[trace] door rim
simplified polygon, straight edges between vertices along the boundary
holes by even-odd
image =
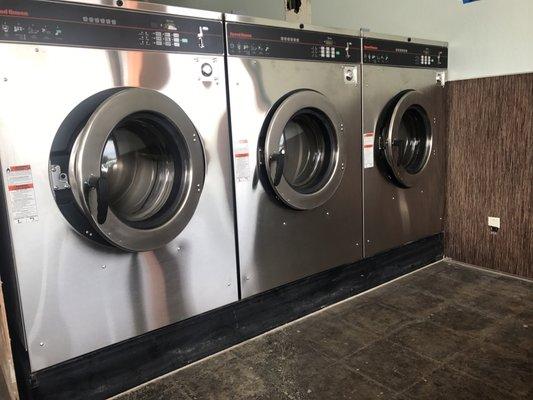
[[[432,108],[431,103],[425,95],[415,90],[410,90],[402,95],[395,105],[389,120],[390,121],[385,133],[385,140],[384,153],[387,164],[396,180],[407,188],[415,186],[418,180],[425,170],[430,159],[433,145],[433,128],[431,125],[432,115],[434,115]],[[398,132],[404,113],[413,106],[420,106],[425,112],[428,119],[428,130],[426,133],[426,147],[424,155],[424,160],[421,166],[417,172],[413,174],[406,171],[403,167],[399,166],[394,162],[393,149],[393,139]]]
[[[161,247],[173,240],[187,225],[194,214],[202,192],[205,175],[205,159],[203,147],[197,131],[192,122],[186,114],[173,100],[154,90],[139,88],[126,88],[109,97],[100,104],[92,114],[79,134],[73,147],[69,167],[69,178],[74,196],[79,206],[94,228],[112,245],[127,251],[147,251]],[[97,208],[95,191],[88,188],[89,180],[101,178],[101,159],[104,148],[112,131],[122,120],[130,115],[139,112],[157,113],[173,124],[184,143],[186,152],[184,156],[188,161],[188,167],[184,174],[183,188],[178,207],[172,216],[159,226],[151,229],[137,229],[125,223],[108,207],[106,220],[102,223],[97,222]]]
[[[301,90],[286,97],[278,106],[269,121],[265,136],[264,150],[260,159],[267,172],[268,182],[278,198],[286,205],[297,210],[310,210],[319,207],[327,202],[336,192],[343,178],[346,161],[343,134],[343,123],[333,104],[321,93],[311,90]],[[282,175],[278,183],[276,184],[269,170],[269,161],[271,157],[277,150],[286,125],[296,113],[307,108],[316,109],[324,114],[331,122],[333,129],[333,135],[335,140],[334,153],[331,158],[333,165],[326,182],[318,190],[311,193],[301,193],[293,188]]]

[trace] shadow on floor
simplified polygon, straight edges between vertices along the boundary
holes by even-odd
[[[369,292],[347,300],[233,348],[179,370],[119,396],[116,400],[191,399],[407,399],[533,399],[533,282],[496,274],[446,261],[438,263]]]

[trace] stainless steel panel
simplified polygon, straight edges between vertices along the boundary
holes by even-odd
[[[360,30],[361,36],[368,38],[382,39],[384,40],[401,41],[429,45],[446,47],[448,46],[448,42],[432,40],[416,38],[397,35],[384,34],[366,31],[363,29]]]
[[[243,142],[249,145],[249,180],[236,175],[236,199],[242,297],[246,297],[326,269],[358,260],[362,255],[361,163],[360,110],[360,91],[358,86],[345,84],[344,64],[263,59],[243,59],[229,56],[228,61],[230,103],[231,107],[232,138],[236,152],[242,151]],[[262,128],[268,113],[281,98],[291,92],[300,89],[314,90],[324,94],[335,107],[344,125],[344,143],[347,156],[345,173],[338,190],[328,202],[314,210],[299,211],[288,208],[268,193],[258,179],[257,170],[257,145]],[[359,78],[359,69],[354,65],[354,70]]]
[[[237,300],[238,296],[236,272],[232,179],[223,58],[149,52],[119,51],[6,44],[0,44],[0,159],[5,190],[6,168],[13,165],[30,164],[32,168],[39,221],[16,224],[9,219],[31,368],[35,371]],[[157,90],[174,100],[187,114],[200,134],[206,154],[206,170],[205,185],[196,211],[189,224],[177,238],[161,249],[142,253],[128,253],[99,246],[78,235],[63,217],[54,200],[48,176],[50,147],[56,131],[68,113],[90,95],[109,88],[122,86],[141,87]],[[206,61],[214,67],[213,80],[202,79],[201,67]],[[6,189],[8,214],[12,216],[13,208]]]
[[[412,187],[405,189],[392,184],[382,175],[377,166],[364,170],[364,205],[365,257],[387,250],[442,231],[443,229],[445,162],[445,149],[444,90],[436,81],[437,70],[387,67],[364,65],[362,74],[364,83],[363,96],[364,111],[363,116],[363,132],[375,132],[377,122],[384,107],[394,96],[405,90],[411,89],[419,91],[424,95],[434,111],[429,117],[433,125],[433,131],[431,155],[425,168],[417,176]]]

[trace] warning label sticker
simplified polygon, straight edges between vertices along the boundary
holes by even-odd
[[[36,199],[34,189],[31,167],[30,165],[19,165],[17,166],[11,166],[6,169],[7,181],[7,186],[11,203],[11,210],[13,219],[18,223],[38,221],[38,217]]]
[[[248,140],[244,139],[245,140],[239,140],[236,144],[234,151],[235,169],[235,173],[237,182],[245,182],[250,180],[250,176],[251,174],[250,170],[249,153],[249,147]]]
[[[375,132],[368,132],[363,135],[363,152],[364,164],[364,168],[370,168],[374,167],[374,146]]]

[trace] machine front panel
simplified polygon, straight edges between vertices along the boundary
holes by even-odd
[[[238,300],[231,159],[227,114],[224,65],[223,57],[167,53],[89,49],[53,46],[0,43],[0,110],[0,165],[14,254],[25,332],[32,371],[36,371]],[[207,154],[205,182],[197,208],[187,227],[166,246],[148,252],[127,252],[99,245],[77,233],[61,213],[55,201],[49,174],[50,150],[59,126],[76,106],[93,94],[112,88],[141,86],[157,91],[171,98],[183,109],[195,126]],[[25,179],[32,179],[32,194],[36,206],[34,218],[21,218],[8,184],[11,178],[6,168],[27,166]],[[201,71],[203,63],[210,63],[213,68],[212,80],[206,80]]]
[[[258,59],[230,57],[228,61],[229,76],[228,81],[232,113],[231,118],[234,155],[238,234],[242,296],[247,297],[333,267],[354,262],[362,257],[361,161],[360,154],[356,149],[360,148],[360,92],[356,86],[345,83],[343,66],[335,63],[295,62],[288,60]],[[344,145],[347,156],[344,175],[339,187],[331,199],[321,206],[310,210],[300,211],[288,207],[278,198],[267,190],[269,186],[261,180],[258,147],[267,116],[286,95],[304,87],[324,94],[334,106],[344,125]],[[279,71],[286,72],[286,79],[280,79]],[[355,74],[360,78],[360,70],[354,65]]]
[[[223,54],[223,22],[183,17],[167,14],[159,14],[105,7],[97,7],[88,5],[35,1],[5,0],[0,6],[0,41],[47,44],[65,46],[130,49],[209,54]]]
[[[363,150],[365,158],[364,179],[364,208],[365,258],[387,250],[443,231],[445,158],[444,115],[444,89],[435,83],[435,71],[410,68],[387,68],[363,65],[363,74],[365,85],[363,96],[364,107],[363,122],[363,134],[366,142],[366,137],[374,138],[372,143],[368,143]],[[403,188],[390,181],[380,167],[377,155],[378,148],[376,126],[381,115],[389,102],[397,95],[409,89],[416,90],[425,96],[432,111],[428,116],[432,125],[432,140],[431,153],[425,168],[416,175],[415,184],[409,188]],[[367,150],[373,151],[374,155],[372,164],[367,164]]]

